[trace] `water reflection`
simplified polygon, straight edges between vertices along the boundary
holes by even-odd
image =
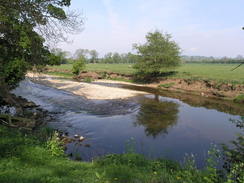
[[[147,136],[151,136],[155,137],[160,134],[167,134],[169,128],[177,124],[178,115],[177,115],[179,111],[178,109],[179,105],[178,104],[171,101],[160,101],[157,95],[156,94],[154,99],[150,98],[145,98],[140,101],[140,109],[137,115],[137,119],[135,123],[136,126],[141,125],[145,126],[145,132]]]

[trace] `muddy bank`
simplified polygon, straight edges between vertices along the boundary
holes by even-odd
[[[163,89],[172,90],[181,90],[187,92],[192,92],[199,95],[207,97],[228,98],[233,98],[239,95],[244,93],[244,85],[238,84],[235,85],[230,83],[219,83],[215,81],[205,80],[182,79],[166,79],[161,81],[157,84],[153,84]]]

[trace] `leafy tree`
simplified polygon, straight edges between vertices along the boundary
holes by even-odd
[[[76,75],[79,75],[81,71],[85,69],[86,58],[83,56],[80,57],[80,58],[76,60],[73,64],[72,73]]]
[[[45,39],[51,39],[52,38],[56,40],[64,38],[62,31],[66,32],[75,30],[81,21],[73,13],[73,16],[69,16],[63,9],[70,5],[70,0],[1,0],[0,3],[0,66],[0,98],[3,98],[8,104],[19,105],[11,97],[9,90],[17,86],[18,82],[23,79],[28,69],[37,65],[45,65],[49,63],[51,57],[47,46],[44,45]]]
[[[116,53],[113,53],[112,57],[113,63],[121,63],[122,59],[119,53],[115,52]]]
[[[89,50],[90,58],[90,63],[97,63],[98,61],[98,52],[95,50],[91,50],[90,52]]]
[[[89,50],[87,49],[78,49],[75,51],[74,58],[76,59],[80,59],[78,58],[82,57],[86,58],[87,61],[89,54]]]
[[[176,42],[172,40],[171,39],[171,35],[169,34],[164,34],[158,31],[154,31],[156,32],[149,32],[146,36],[147,43],[141,45],[135,44],[134,47],[137,51],[139,57],[136,62],[135,66],[134,66],[137,71],[137,73],[141,74],[143,76],[158,76],[163,68],[175,67],[179,65],[180,61],[180,49]]]
[[[105,54],[102,62],[105,63],[113,63],[113,57],[112,59],[113,53],[109,52],[110,53]]]
[[[52,49],[51,52],[51,59],[52,59],[50,63],[48,64],[52,65],[56,65],[65,64],[69,61],[68,60],[66,57],[70,54],[68,53],[70,52],[64,51],[63,50],[59,48],[54,48],[56,49]]]

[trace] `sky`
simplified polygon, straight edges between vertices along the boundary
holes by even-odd
[[[244,0],[71,0],[71,5],[70,9],[80,12],[84,20],[83,30],[79,33],[68,36],[70,42],[60,43],[56,46],[67,51],[73,52],[78,49],[94,49],[98,51],[101,56],[108,52],[118,52],[120,53],[133,52],[132,46],[135,42],[141,44],[145,43],[145,35],[149,32],[157,30],[171,34],[173,40],[177,42],[181,49],[183,55],[196,55],[221,57],[225,56],[232,57],[239,55],[244,55],[244,30],[241,29],[244,25]]]

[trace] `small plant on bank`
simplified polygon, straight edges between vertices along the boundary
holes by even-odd
[[[162,87],[165,88],[170,88],[176,83],[167,83],[163,84],[160,84],[159,87],[162,88]]]
[[[58,136],[58,132],[54,132],[53,136],[47,141],[47,148],[52,155],[53,156],[60,157],[64,156],[64,154],[63,145]]]
[[[73,74],[77,75],[81,74],[79,73],[85,69],[85,64],[86,60],[84,56],[81,56],[77,61],[73,63],[72,72]]]
[[[239,103],[244,103],[244,94],[242,94],[238,95],[238,96],[234,98],[234,102]]]
[[[83,82],[91,83],[93,80],[91,77],[85,77],[83,80]]]

